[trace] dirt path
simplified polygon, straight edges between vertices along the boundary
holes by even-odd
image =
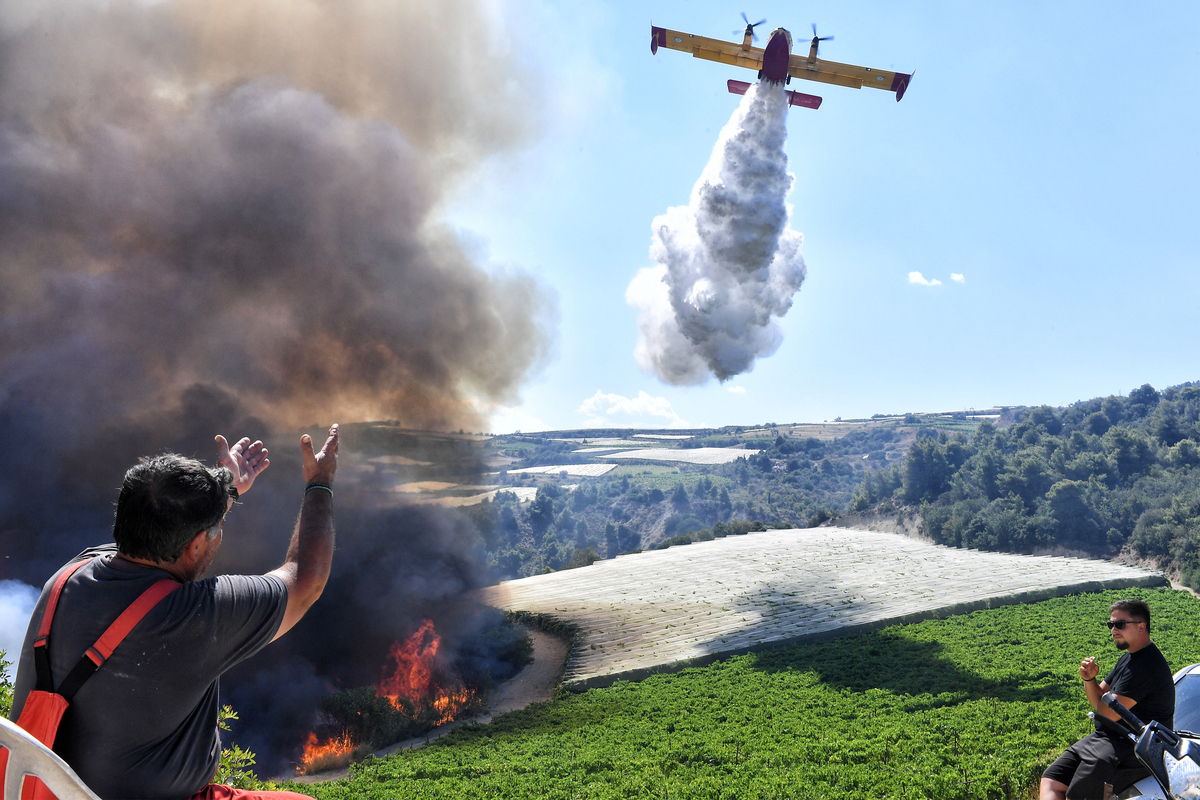
[[[457,721],[433,729],[421,736],[396,743],[373,753],[377,758],[423,745],[428,742],[446,735],[455,728],[468,723],[485,724],[501,714],[524,708],[533,703],[551,700],[562,674],[568,652],[568,644],[564,639],[526,627],[534,646],[534,660],[512,678],[492,690],[487,707],[478,716]],[[277,780],[289,780],[309,784],[348,778],[349,768],[344,767],[308,775],[294,775],[280,776]]]
[[[534,643],[534,660],[508,681],[493,690],[485,715],[477,718],[477,722],[488,722],[494,717],[507,712],[524,708],[532,703],[550,700],[561,676],[567,655],[567,643],[564,639],[532,629],[527,629]]]

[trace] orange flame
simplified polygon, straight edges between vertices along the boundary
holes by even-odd
[[[394,642],[389,651],[389,661],[394,667],[385,666],[380,682],[376,687],[376,696],[387,699],[396,710],[410,716],[424,715],[428,711],[436,712],[432,724],[437,726],[453,721],[471,709],[478,699],[474,690],[460,686],[449,689],[441,687],[435,678],[437,671],[437,656],[441,641],[431,620],[424,620],[418,630],[403,642]],[[347,764],[356,745],[347,732],[321,743],[314,732],[310,732],[301,758],[300,771],[309,773]]]
[[[435,632],[432,621],[424,620],[418,630],[402,643],[395,641],[389,651],[389,660],[396,664],[389,677],[386,673],[377,687],[376,696],[388,698],[395,707],[402,708],[401,698],[407,701],[410,707],[418,706],[430,691],[434,664],[440,644],[440,636]]]
[[[310,732],[301,757],[301,771],[307,773],[342,765],[348,762],[355,745],[348,733],[344,733],[339,737],[335,737],[322,744],[314,732]]]
[[[396,665],[389,676],[386,672],[376,689],[377,696],[387,698],[396,709],[403,711],[425,707],[435,709],[441,715],[434,725],[440,725],[453,720],[471,706],[475,699],[474,692],[464,688],[445,690],[436,685],[433,678],[440,639],[431,620],[424,620],[418,630],[403,642],[395,642],[389,650],[389,660]]]

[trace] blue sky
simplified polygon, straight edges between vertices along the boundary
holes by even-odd
[[[680,0],[645,3],[573,1],[507,4],[518,46],[536,66],[548,97],[538,136],[522,149],[492,161],[464,183],[446,212],[449,222],[471,237],[493,264],[529,270],[557,297],[558,319],[554,356],[523,390],[521,404],[495,414],[493,431],[571,428],[603,422],[644,427],[804,421],[1009,404],[1065,404],[1150,383],[1158,387],[1200,378],[1194,354],[1200,323],[1193,309],[1200,294],[1200,90],[1193,74],[1200,59],[1200,6],[1186,2],[1130,8],[1113,3],[1053,3],[760,2],[756,7]],[[632,354],[638,335],[635,310],[625,303],[625,289],[638,270],[649,265],[650,222],[670,206],[684,204],[738,98],[724,91],[727,78],[754,79],[747,71],[649,48],[649,23],[732,40],[742,12],[794,32],[799,50],[812,22],[836,39],[821,46],[824,58],[918,74],[899,104],[890,93],[805,83],[795,88],[825,97],[820,110],[792,109],[787,150],[795,180],[792,227],[804,234],[808,277],[781,325],[785,341],[776,353],[727,383],[673,388],[638,370]],[[910,283],[912,271],[941,285]]]

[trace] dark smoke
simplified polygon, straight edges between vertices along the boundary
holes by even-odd
[[[263,437],[275,463],[230,519],[219,566],[222,571],[263,571],[279,564],[299,502],[296,430],[318,422],[397,419],[410,428],[480,430],[494,404],[509,403],[546,355],[552,302],[527,275],[487,270],[439,215],[460,178],[491,155],[519,146],[536,130],[539,99],[497,7],[484,0],[413,3],[179,0],[95,3],[52,0],[0,4],[0,420],[8,434],[0,500],[0,576],[39,586],[67,557],[109,539],[113,504],[123,471],[141,455],[170,449],[212,460],[212,435]],[[437,508],[396,509],[382,481],[349,447],[338,486],[339,554],[327,596],[302,626],[224,684],[269,762],[288,757],[286,737],[311,724],[312,698],[327,688],[374,682],[388,644],[431,615],[451,638],[469,636],[474,617],[454,606],[461,591],[485,580],[464,521]]]
[[[248,723],[235,729],[235,741],[257,752],[269,770],[282,771],[307,732],[314,727],[317,702],[332,690],[371,685],[379,680],[390,644],[407,638],[425,618],[433,619],[450,661],[460,644],[473,640],[491,620],[462,598],[467,591],[489,583],[481,539],[464,515],[436,506],[404,506],[382,509],[369,497],[385,483],[370,474],[352,486],[341,485],[337,494],[338,548],[330,581],[321,599],[295,629],[263,653],[230,673],[223,693]]]

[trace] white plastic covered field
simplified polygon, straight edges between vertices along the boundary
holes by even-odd
[[[576,688],[606,685],[619,678],[635,679],[736,653],[976,609],[1084,591],[1168,584],[1161,574],[1107,561],[1044,556],[1025,556],[947,548],[895,534],[836,528],[773,530],[599,561],[591,566],[509,581],[477,592],[484,602],[504,609],[544,614],[576,624],[580,628],[563,681]]]
[[[756,454],[761,451],[736,448],[706,448],[684,449],[647,448],[625,451],[598,456],[604,458],[649,460],[707,465],[714,465],[727,463]]]
[[[539,466],[508,470],[508,474],[556,474],[565,473],[570,476],[577,477],[598,477],[615,468],[616,464],[602,464],[593,463],[589,464],[556,465],[552,466]]]

